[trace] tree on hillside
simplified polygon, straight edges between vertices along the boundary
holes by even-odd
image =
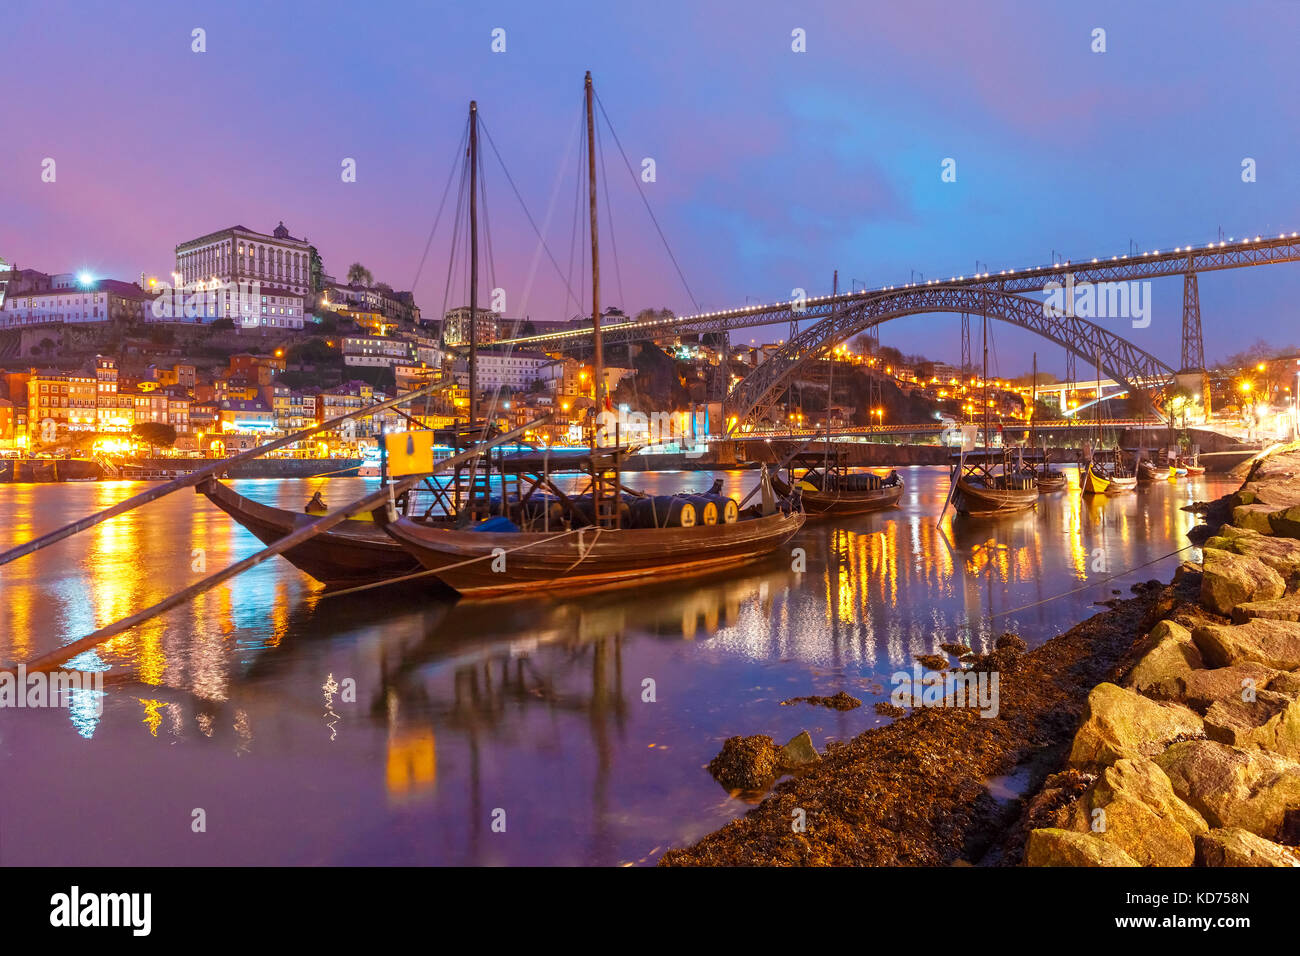
[[[176,441],[177,433],[174,427],[168,424],[155,422],[142,422],[132,426],[131,435],[155,447],[172,447]]]
[[[359,262],[354,262],[348,269],[347,276],[349,284],[356,285],[372,285],[374,281],[372,273]]]

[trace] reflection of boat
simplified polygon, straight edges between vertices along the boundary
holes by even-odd
[[[384,533],[373,521],[348,520],[283,553],[285,559],[315,579],[327,585],[354,585],[389,579],[419,570],[419,563]],[[309,513],[297,513],[261,504],[244,497],[214,478],[209,477],[198,484],[196,489],[267,545],[271,544],[316,519]]]
[[[852,473],[845,464],[846,454],[841,448],[832,452],[805,452],[797,454],[790,460],[787,473],[788,482],[774,474],[771,485],[779,496],[792,496],[795,489],[799,489],[804,512],[813,515],[851,515],[894,507],[905,489],[902,479],[893,471],[885,478],[869,473]]]

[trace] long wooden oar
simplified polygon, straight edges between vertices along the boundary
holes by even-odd
[[[231,578],[334,527],[354,514],[373,509],[423,480],[426,475],[412,475],[381,488],[351,503],[334,510],[248,557],[213,574],[145,609],[105,626],[82,638],[30,661],[25,667],[28,672],[46,671],[56,668],[71,658],[95,647],[112,637],[190,600]],[[466,451],[434,463],[434,471],[456,466],[477,456],[487,449],[521,436],[525,431],[550,420],[553,415],[549,414]]]
[[[68,524],[54,531],[0,554],[0,566],[35,552],[104,521],[187,487],[193,486],[208,477],[230,467],[333,428],[350,419],[374,413],[430,393],[450,387],[451,382],[438,382],[330,420],[250,450],[216,462],[124,500],[106,509]]]

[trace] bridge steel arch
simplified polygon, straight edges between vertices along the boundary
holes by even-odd
[[[1168,383],[1176,373],[1170,366],[1107,329],[1078,316],[1055,316],[1047,314],[1042,301],[987,287],[940,285],[882,291],[844,304],[804,329],[733,388],[723,405],[731,434],[743,423],[754,423],[767,418],[780,395],[799,371],[845,339],[893,319],[918,314],[944,312],[980,314],[1027,329],[1075,353],[1091,365],[1099,355],[1102,370],[1132,394],[1145,394],[1153,382]]]

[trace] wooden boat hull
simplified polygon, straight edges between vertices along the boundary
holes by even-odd
[[[1036,487],[1028,489],[1003,489],[989,488],[971,481],[964,477],[957,478],[954,504],[959,514],[975,517],[992,517],[1019,513],[1032,509],[1037,501],[1039,492]]]
[[[421,570],[419,562],[386,534],[373,521],[355,521],[350,519],[281,554],[293,565],[321,583],[331,586],[349,586],[385,580]],[[195,488],[265,544],[274,543],[317,517],[264,505],[246,498],[216,479],[208,477]]]
[[[762,557],[779,548],[802,527],[806,517],[801,511],[743,520],[729,524],[680,528],[598,530],[590,527],[565,533],[525,532],[480,532],[430,526],[403,517],[391,522],[376,511],[377,524],[444,583],[464,595],[488,596],[543,589],[585,590],[702,573]]]
[[[1085,469],[1082,478],[1082,493],[1087,494],[1106,494],[1110,483],[1108,479],[1096,472],[1092,466],[1088,465]]]
[[[1138,479],[1134,476],[1126,477],[1111,477],[1108,481],[1108,485],[1105,492],[1110,495],[1122,494],[1136,489]]]
[[[1154,464],[1148,461],[1144,461],[1138,464],[1137,473],[1137,479],[1141,482],[1151,482],[1163,477]]]
[[[1199,466],[1187,465],[1185,467],[1186,475],[1191,476],[1197,476],[1204,475],[1206,471],[1205,466]]]
[[[1052,493],[1064,490],[1068,487],[1068,480],[1066,476],[1062,474],[1046,474],[1038,478],[1037,483],[1037,488],[1040,493]]]
[[[901,479],[898,483],[867,491],[849,491],[826,493],[820,491],[800,490],[800,499],[803,510],[809,515],[824,516],[843,516],[873,512],[896,506],[905,488]],[[794,492],[786,482],[775,476],[771,479],[773,488],[779,496],[788,497]]]

